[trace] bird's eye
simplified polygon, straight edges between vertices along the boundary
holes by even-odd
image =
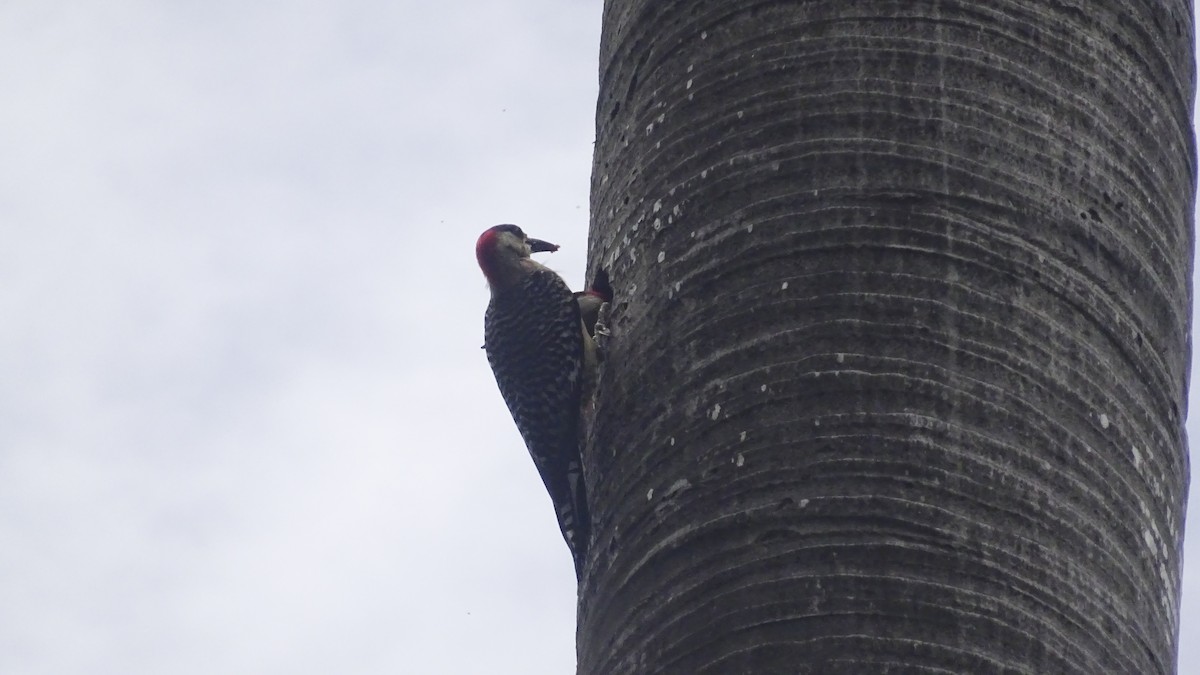
[[[495,228],[497,231],[510,233],[523,240],[527,237],[518,225],[506,224],[504,225],[500,225]]]

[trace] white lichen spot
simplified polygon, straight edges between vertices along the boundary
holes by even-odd
[[[645,133],[648,135],[653,132],[655,126],[654,123],[651,123],[647,125],[645,129]]]
[[[675,291],[677,292],[681,289],[681,283],[682,282],[678,281],[676,282],[675,283]]]
[[[680,206],[679,205],[675,205],[672,210],[673,215],[677,217],[682,215],[682,211]]]
[[[1102,413],[1100,416],[1100,423],[1103,429],[1107,429],[1110,425],[1109,419],[1107,415]]]
[[[693,79],[688,79],[685,87],[686,89],[690,89],[692,87],[693,83]]]
[[[673,447],[674,446],[676,441],[674,437],[670,437],[669,440],[669,446]]]
[[[652,500],[654,492],[653,488],[652,488],[647,491],[647,493],[646,497],[648,501]]]
[[[814,426],[819,427],[821,424],[820,419],[815,419],[814,422]]]
[[[836,355],[836,359],[838,363],[844,363],[845,359],[845,354],[843,353],[837,353]]]
[[[694,100],[694,94],[692,93],[688,93],[687,98],[689,101]]]
[[[706,169],[701,171],[700,176],[703,180],[704,179],[706,178],[708,174],[708,170]]]
[[[762,392],[766,392],[768,388],[767,384],[762,384],[760,388],[761,393]]]
[[[608,183],[609,179],[609,175],[605,173],[602,177],[602,184]]]
[[[664,122],[665,118],[665,113],[658,115],[657,122],[660,123]]]
[[[754,228],[754,223],[749,223],[746,229],[747,233],[752,233]]]
[[[741,453],[736,454],[735,462],[736,466],[740,467],[744,465],[745,461],[744,455]]]
[[[747,432],[745,431],[741,431],[739,436],[739,440],[742,442],[746,441],[747,436]]]
[[[1155,549],[1154,543],[1154,539],[1151,531],[1147,529],[1143,531],[1143,537],[1147,547],[1151,549]]]
[[[787,290],[789,287],[789,282],[785,281],[781,283],[781,290]]]
[[[798,505],[801,509],[805,507],[809,504],[810,500],[808,499],[803,499],[799,501]]]
[[[708,35],[707,31],[702,31],[701,35],[700,36],[702,40],[707,39]]]
[[[685,477],[676,481],[669,487],[664,496],[669,497],[690,487],[690,483]]]
[[[743,119],[744,117],[744,111],[738,111],[737,115],[738,119]]]
[[[689,64],[687,68],[687,72],[693,72],[694,68],[694,64]]]
[[[710,412],[710,418],[715,421],[719,418],[720,413],[721,409],[721,405],[719,403],[714,405],[714,406]]]
[[[665,251],[660,251],[657,257],[657,262],[662,263],[665,259]]]
[[[654,230],[658,231],[662,229],[662,218],[655,218],[653,224]]]
[[[1136,446],[1132,446],[1131,449],[1134,463],[1136,468],[1140,469],[1142,462],[1142,458],[1140,450]]]
[[[652,207],[652,213],[658,213],[662,208],[662,200],[656,200]]]

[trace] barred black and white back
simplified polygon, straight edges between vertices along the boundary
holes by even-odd
[[[590,339],[583,330],[577,301],[565,282],[554,271],[538,266],[507,287],[494,290],[485,315],[485,349],[500,390],[552,500],[562,534],[572,554],[578,576],[581,570],[590,534],[590,521],[582,472],[579,425],[584,386],[586,350],[585,340]]]

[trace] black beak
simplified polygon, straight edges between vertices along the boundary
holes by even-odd
[[[530,247],[532,253],[543,252],[553,252],[558,250],[559,246],[542,240],[531,238],[527,238],[527,242]]]

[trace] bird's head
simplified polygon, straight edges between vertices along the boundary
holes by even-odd
[[[560,247],[545,241],[528,237],[519,226],[509,224],[500,224],[485,230],[479,237],[476,244],[476,255],[478,263],[492,288],[504,286],[515,281],[528,271],[538,266],[530,258],[531,253],[556,251]]]

